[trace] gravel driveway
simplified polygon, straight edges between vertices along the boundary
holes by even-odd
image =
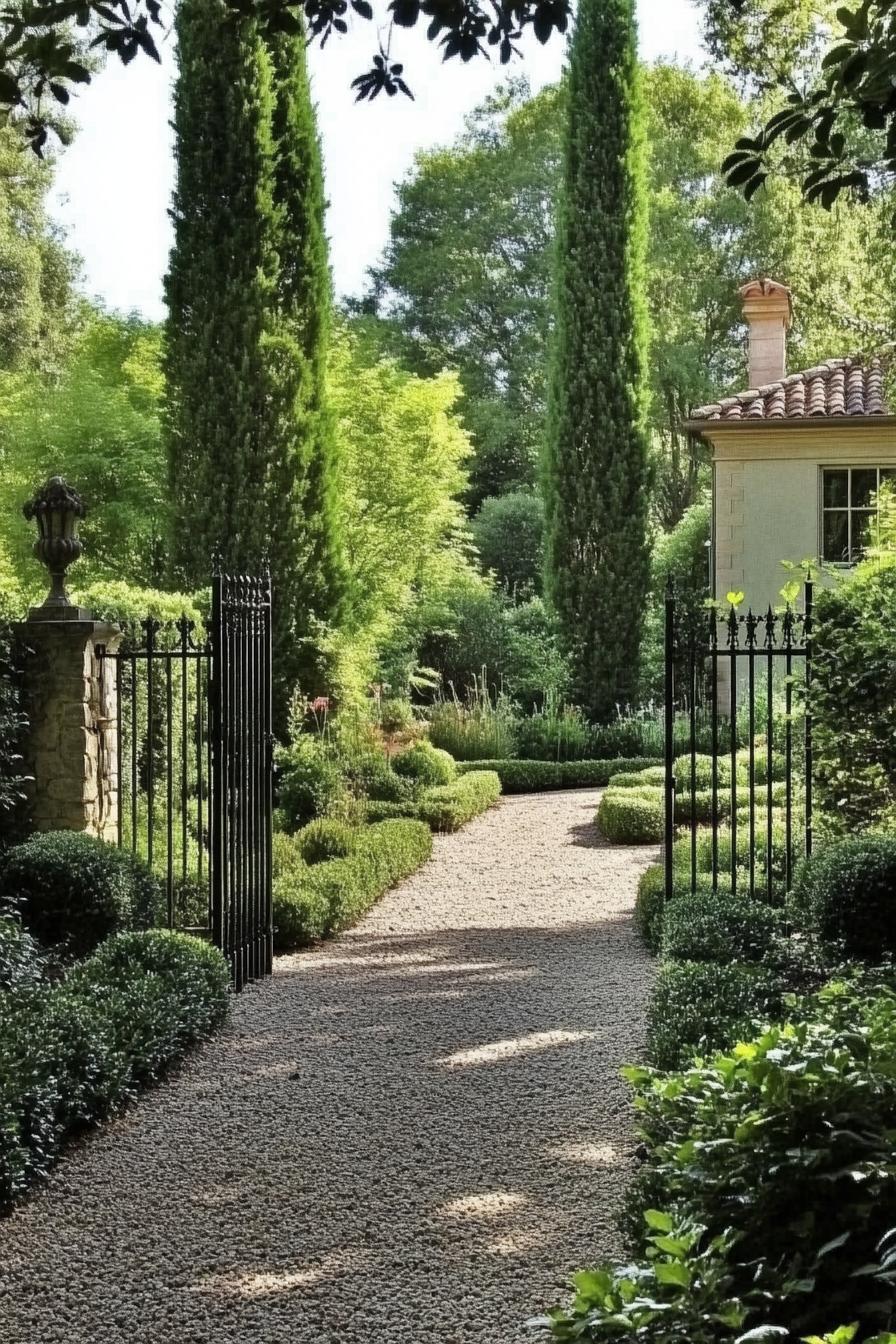
[[[240,996],[232,1024],[127,1116],[64,1157],[47,1190],[0,1224],[0,1339],[5,1344],[269,1344],[515,1344],[530,1337],[520,1323],[561,1296],[570,1270],[617,1249],[612,1215],[631,1164],[631,1118],[617,1068],[638,1055],[651,966],[629,923],[636,880],[652,850],[604,848],[591,826],[597,791],[508,798],[456,836],[437,839],[434,860],[381,903],[357,929],[319,950],[279,960],[275,979]]]

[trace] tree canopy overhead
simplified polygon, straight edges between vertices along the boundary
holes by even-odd
[[[13,0],[0,19],[0,111],[20,117],[32,147],[41,154],[61,109],[69,103],[73,88],[90,82],[94,68],[90,53],[94,47],[118,56],[126,65],[141,53],[159,62],[160,56],[156,38],[171,22],[161,0]],[[347,32],[350,17],[376,22],[377,32],[390,27],[411,28],[426,19],[428,39],[440,45],[446,60],[457,56],[464,62],[493,50],[503,64],[519,53],[519,39],[529,30],[544,44],[554,33],[566,31],[571,0],[390,0],[376,12],[368,0],[224,0],[232,21],[257,20],[266,36],[283,33],[294,36],[305,32],[322,43]],[[351,81],[358,100],[373,99],[381,93],[413,95],[401,62],[391,59],[391,43],[380,41],[370,67]]]

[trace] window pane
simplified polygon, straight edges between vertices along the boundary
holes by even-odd
[[[826,562],[840,563],[849,561],[848,534],[848,513],[843,510],[823,513],[823,557]]]
[[[877,469],[853,469],[851,477],[851,507],[856,508],[869,508],[872,504],[874,496],[877,490]]]
[[[825,508],[845,508],[848,504],[848,470],[824,470],[823,475],[823,502]]]
[[[871,535],[873,524],[877,516],[876,511],[862,511],[852,513],[852,561],[860,559],[871,542]]]

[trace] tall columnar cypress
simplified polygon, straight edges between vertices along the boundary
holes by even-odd
[[[172,571],[180,583],[206,583],[212,551],[219,549],[225,567],[234,571],[256,570],[264,555],[270,560],[274,589],[275,712],[282,728],[290,688],[318,689],[313,632],[338,618],[342,579],[332,497],[333,433],[326,411],[324,377],[330,300],[325,237],[322,175],[301,38],[265,43],[252,20],[234,17],[219,0],[181,0],[177,17],[179,69],[175,95],[177,178],[173,207],[175,238],[167,281],[166,383],[170,483],[174,509]]]
[[[633,0],[580,0],[569,64],[563,183],[558,218],[556,265],[556,325],[552,354],[544,476],[547,524],[547,592],[558,617],[572,664],[576,697],[595,720],[607,719],[636,692],[643,609],[649,580],[648,517],[649,466],[647,436],[646,183]]]

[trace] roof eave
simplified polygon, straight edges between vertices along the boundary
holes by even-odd
[[[684,422],[686,432],[702,435],[721,430],[749,431],[770,431],[784,428],[797,430],[820,429],[842,429],[846,426],[896,426],[896,414],[871,414],[865,415],[814,416],[804,417],[754,417],[735,419],[722,418],[689,419]]]

